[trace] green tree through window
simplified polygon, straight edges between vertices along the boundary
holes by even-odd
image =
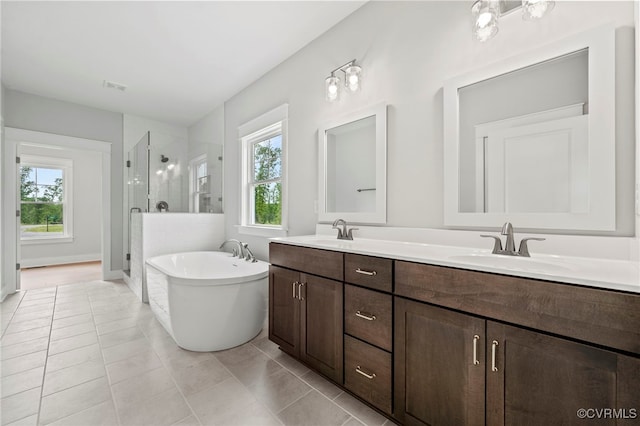
[[[63,169],[23,166],[20,170],[20,183],[21,211],[20,220],[22,227],[22,234],[32,237],[42,232],[60,234],[64,234],[63,213]]]
[[[253,191],[254,223],[265,225],[280,225],[282,222],[282,185],[281,181],[282,155],[282,135],[277,135],[268,139],[253,144]]]

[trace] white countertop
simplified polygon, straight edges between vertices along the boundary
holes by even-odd
[[[274,238],[270,241],[293,245],[389,258],[394,259],[485,272],[581,285],[611,290],[640,293],[640,262],[538,254],[532,253],[530,258],[525,258],[491,254],[490,250],[441,245],[359,238],[352,241],[336,239],[326,235],[308,235],[283,238]]]

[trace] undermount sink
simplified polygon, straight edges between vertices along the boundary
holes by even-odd
[[[521,257],[491,254],[467,254],[465,255],[456,255],[448,257],[452,261],[485,266],[513,270],[549,274],[568,272],[571,268],[552,262],[526,257]]]

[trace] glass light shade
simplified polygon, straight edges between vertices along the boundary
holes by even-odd
[[[325,88],[326,100],[332,102],[339,98],[339,87],[340,79],[337,77],[332,75],[325,80]]]
[[[492,0],[479,0],[472,5],[473,27],[473,33],[476,39],[482,42],[489,40],[497,34],[498,30],[498,25],[499,5],[498,1]]]
[[[553,9],[555,5],[555,1],[543,0],[522,0],[523,20],[535,20],[540,19]]]
[[[356,65],[352,65],[345,69],[345,85],[349,91],[354,92],[358,91],[360,89],[361,75],[361,67]]]

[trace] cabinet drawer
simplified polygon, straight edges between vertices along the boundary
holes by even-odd
[[[391,370],[392,362],[390,353],[360,341],[349,336],[345,336],[345,370],[344,379],[346,388],[385,412],[391,413],[391,400],[392,379]]]
[[[345,281],[351,283],[360,285],[379,290],[392,292],[393,260],[353,254],[345,254]]]
[[[345,289],[345,332],[360,339],[380,347],[388,351],[392,351],[392,295],[386,294],[346,284]]]
[[[339,252],[309,248],[291,245],[275,243],[270,243],[269,254],[271,264],[305,272],[311,274],[326,277],[343,282],[344,270],[343,254]]]

